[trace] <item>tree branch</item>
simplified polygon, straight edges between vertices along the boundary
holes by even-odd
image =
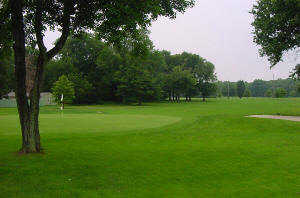
[[[70,17],[72,9],[72,3],[69,3],[72,1],[66,1],[64,5],[62,21],[62,32],[61,36],[56,44],[52,49],[48,51],[46,55],[47,61],[53,58],[63,47],[69,35],[70,29]]]
[[[43,41],[42,26],[42,7],[43,1],[35,1],[36,5],[35,19],[34,24],[35,31],[37,42],[38,48],[39,46],[40,53],[42,53],[46,52],[47,49],[46,48]]]

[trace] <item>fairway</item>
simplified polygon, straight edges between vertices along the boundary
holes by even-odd
[[[147,103],[143,106],[109,105],[85,106],[67,106],[63,113],[54,106],[41,107],[40,116],[40,126],[42,146],[44,150],[43,154],[19,155],[16,151],[21,147],[21,135],[16,108],[0,108],[0,197],[52,197],[171,197],[250,197],[300,197],[300,122],[244,117],[250,115],[279,115],[300,116],[300,98],[294,98],[276,99],[272,98],[224,99],[208,99],[207,103],[196,99],[189,103]]]

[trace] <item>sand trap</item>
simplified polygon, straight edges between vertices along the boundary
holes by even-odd
[[[262,118],[277,119],[284,120],[288,120],[293,121],[300,122],[300,116],[287,116],[271,115],[250,115],[245,117],[249,117]]]

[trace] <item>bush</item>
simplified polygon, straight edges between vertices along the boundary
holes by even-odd
[[[57,104],[61,104],[72,103],[75,96],[74,86],[72,82],[68,80],[67,76],[63,75],[60,78],[59,76],[59,80],[55,82],[52,88],[52,93]],[[62,100],[62,96],[63,94],[63,98]]]

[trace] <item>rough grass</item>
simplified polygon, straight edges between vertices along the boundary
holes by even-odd
[[[300,197],[300,122],[254,118],[246,118],[245,115],[260,114],[300,115],[300,99],[280,99],[250,98],[248,99],[212,99],[205,103],[198,101],[176,104],[164,103],[141,106],[106,105],[100,106],[70,106],[62,113],[55,107],[42,107],[40,115],[42,143],[46,154],[19,155],[15,153],[21,145],[21,138],[16,110],[12,108],[0,108],[0,197],[52,197],[181,197]]]

